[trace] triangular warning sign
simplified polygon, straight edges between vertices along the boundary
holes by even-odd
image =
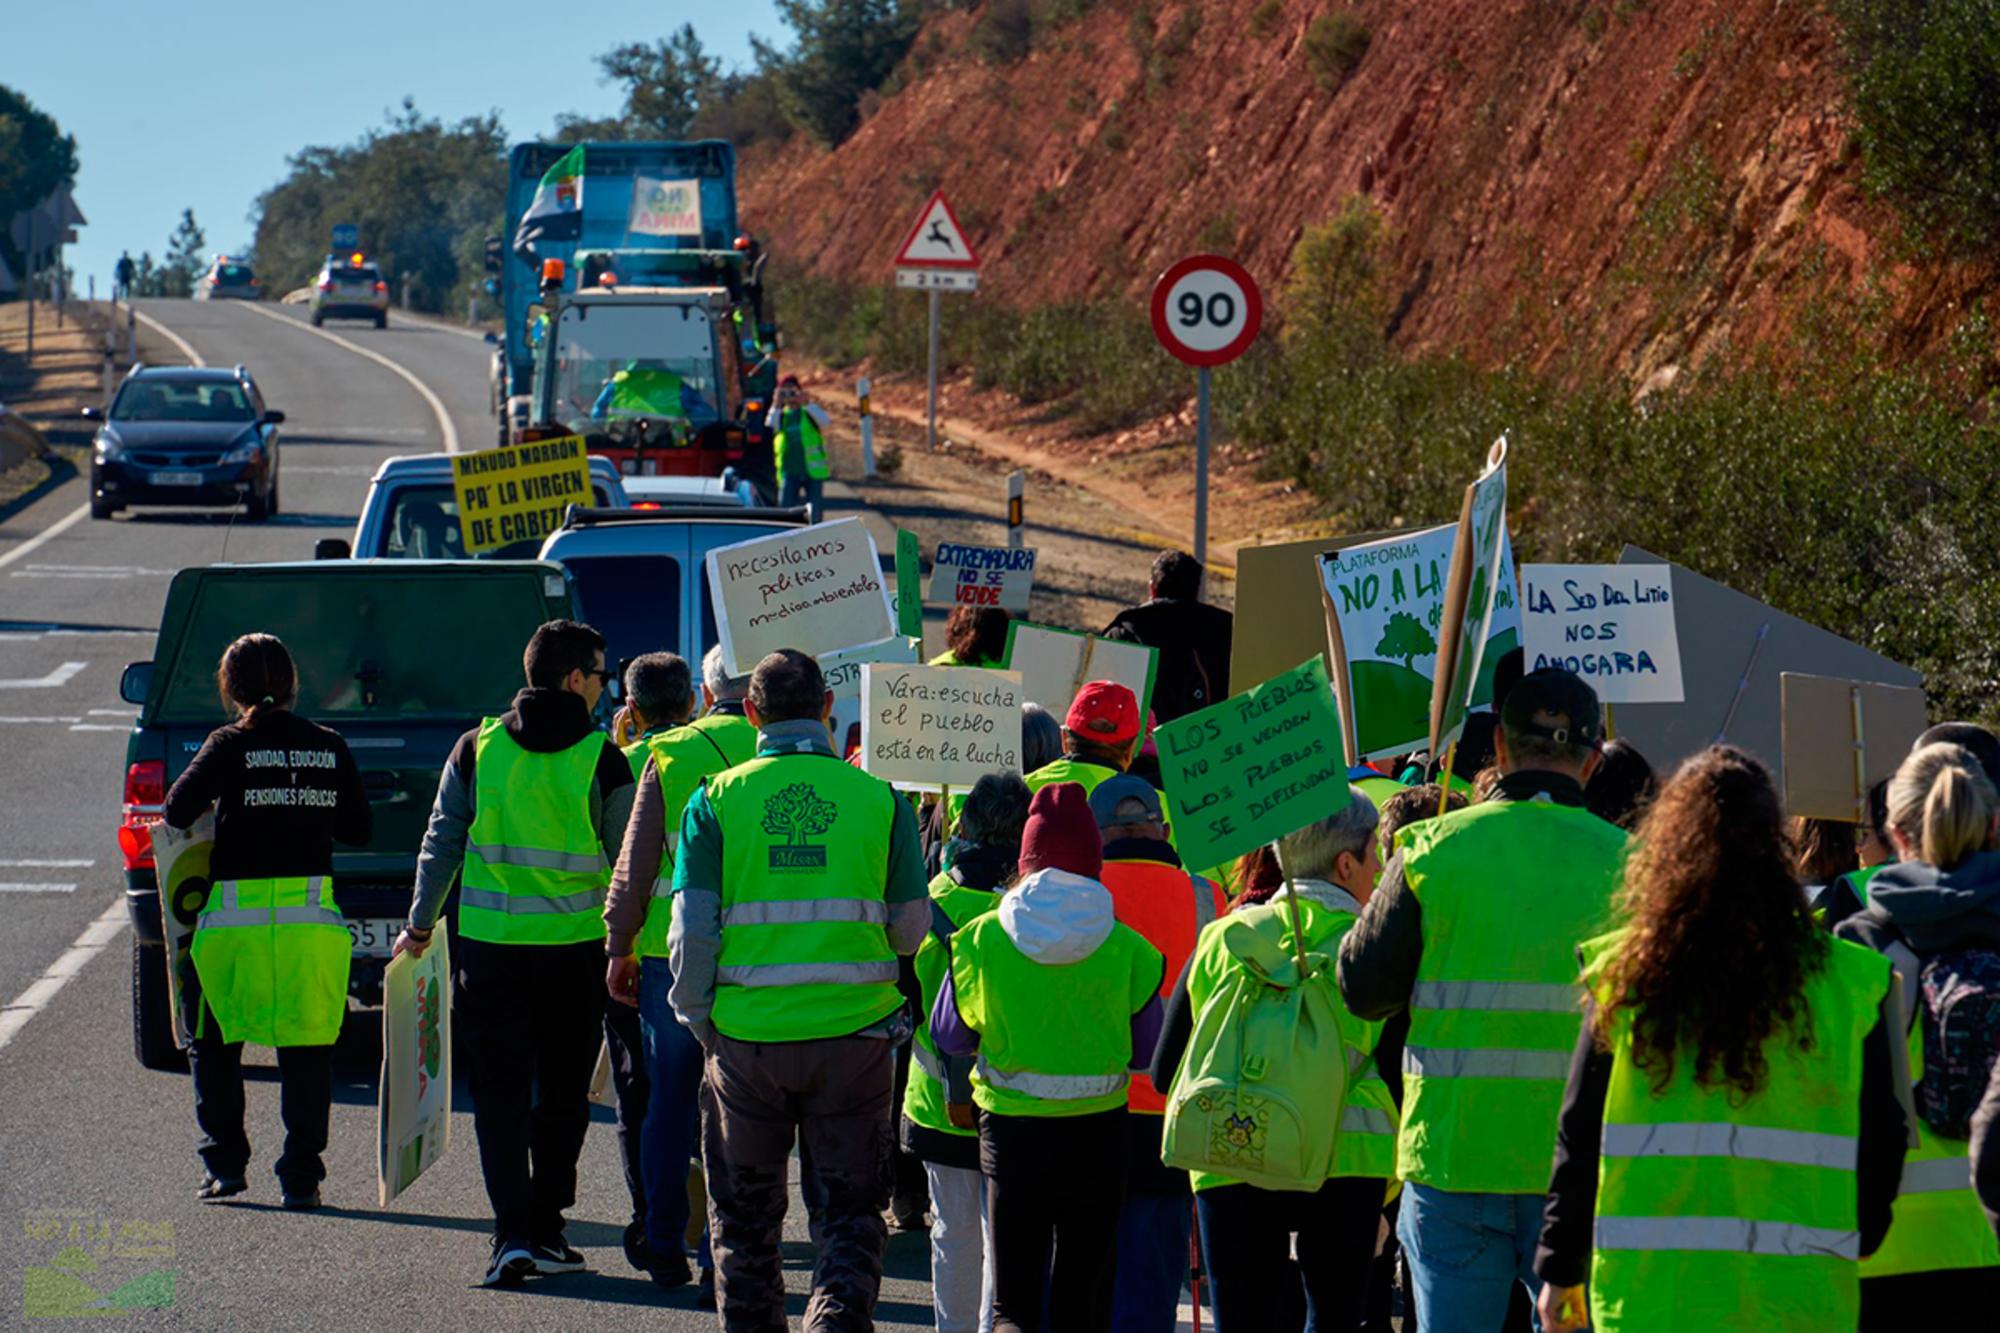
[[[977,268],[979,261],[941,189],[931,197],[919,219],[906,238],[893,261],[896,266],[968,269]]]

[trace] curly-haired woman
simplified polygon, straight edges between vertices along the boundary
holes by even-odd
[[[1639,830],[1620,901],[1623,929],[1581,946],[1590,1005],[1566,1091],[1536,1271],[1545,1284],[1537,1306],[1545,1331],[1582,1327],[1585,1276],[1589,1276],[1589,1326],[1603,1333],[1648,1329],[1829,1329],[1856,1326],[1860,1258],[1876,1249],[1888,1229],[1906,1142],[1884,1009],[1892,982],[1886,959],[1824,934],[1803,900],[1772,779],[1756,758],[1731,747],[1714,747],[1685,762],[1661,793]]]

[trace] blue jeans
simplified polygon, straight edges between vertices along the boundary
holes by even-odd
[[[794,507],[801,504],[809,504],[815,522],[823,517],[823,481],[809,476],[786,473],[780,505],[787,507]]]
[[[1532,1298],[1542,1286],[1531,1267],[1541,1228],[1544,1198],[1543,1194],[1453,1193],[1414,1183],[1406,1184],[1397,1228],[1408,1266],[1418,1320],[1426,1330],[1500,1330],[1505,1323],[1513,1284],[1522,1282]]]
[[[666,958],[649,957],[642,960],[639,994],[639,1015],[650,1095],[641,1135],[648,1247],[665,1254],[683,1253],[690,1212],[687,1189],[690,1162],[697,1152],[698,1093],[703,1071],[703,1052],[697,1040],[677,1021],[667,999],[673,978]],[[701,1268],[711,1267],[708,1238],[704,1230],[699,1260]]]
[[[1119,1216],[1111,1333],[1171,1333],[1176,1326],[1181,1287],[1189,1275],[1193,1203],[1191,1195],[1127,1193]]]

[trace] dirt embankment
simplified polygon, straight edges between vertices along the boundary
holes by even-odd
[[[1073,297],[1139,297],[1161,267],[1198,248],[1230,252],[1275,286],[1302,231],[1357,193],[1374,199],[1392,227],[1399,343],[1556,368],[1606,368],[1642,378],[1776,340],[1822,302],[1884,298],[1870,322],[1896,352],[1917,355],[1948,334],[1967,300],[1997,285],[1993,269],[1903,262],[1896,216],[1863,194],[1842,95],[1837,34],[1819,5],[1795,0],[1367,0],[1349,7],[1296,0],[1207,0],[1138,4],[1106,0],[1011,65],[984,65],[966,45],[981,8],[931,18],[897,88],[835,152],[796,140],[744,162],[745,215],[787,259],[822,272],[877,282],[929,190],[945,186],[986,262],[981,298],[1027,305]],[[1343,79],[1310,34],[1313,19],[1346,14],[1367,44]]]

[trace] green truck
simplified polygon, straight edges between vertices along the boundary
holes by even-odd
[[[120,695],[141,709],[128,743],[120,842],[132,925],[133,1050],[148,1069],[185,1068],[171,1023],[160,900],[150,839],[171,784],[225,717],[214,678],[222,650],[241,633],[268,632],[281,637],[293,654],[301,677],[297,712],[341,733],[359,766],[374,814],[373,840],[364,848],[335,847],[334,890],[354,942],[349,1007],[379,1004],[383,969],[408,906],[418,851],[444,763],[455,740],[484,716],[502,713],[522,684],[521,653],[534,628],[550,619],[576,616],[572,585],[562,565],[539,561],[358,560],[197,567],[179,571],[168,592],[153,658],[126,667]]]

